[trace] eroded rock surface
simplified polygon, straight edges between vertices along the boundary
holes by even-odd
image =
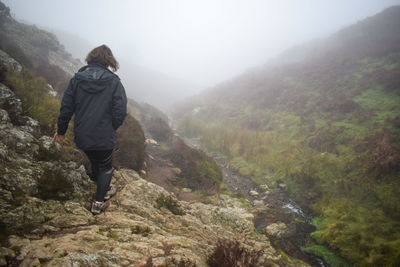
[[[223,196],[222,206],[216,206],[199,203],[180,202],[176,200],[174,196],[162,188],[143,179],[136,172],[129,170],[121,170],[114,173],[114,184],[118,187],[119,191],[115,197],[110,200],[105,213],[94,217],[77,203],[69,201],[55,204],[56,209],[48,212],[52,215],[42,226],[29,234],[24,236],[14,235],[9,238],[9,243],[16,255],[15,261],[19,262],[23,266],[35,266],[45,262],[45,266],[140,266],[152,261],[153,266],[174,266],[167,263],[182,261],[190,262],[198,266],[207,266],[206,261],[218,239],[222,237],[237,240],[246,240],[251,243],[253,247],[263,251],[264,256],[272,265],[283,266],[291,263],[283,259],[279,252],[272,248],[266,236],[255,233],[251,214],[246,212],[239,201]],[[162,197],[171,201],[184,212],[184,215],[176,215],[157,201]]]

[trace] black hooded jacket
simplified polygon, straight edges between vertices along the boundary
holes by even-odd
[[[115,145],[115,132],[120,125],[121,127],[127,112],[127,100],[124,88],[120,81],[119,77],[109,70],[101,65],[97,64],[90,64],[80,69],[71,80],[65,92],[62,100],[58,122],[58,135],[64,135],[67,130],[69,121],[74,113],[74,133],[76,146],[83,150],[106,150],[113,149]]]

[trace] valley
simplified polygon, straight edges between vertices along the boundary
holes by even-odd
[[[310,252],[306,252],[305,247],[311,244],[315,245],[315,240],[312,240],[309,234],[317,229],[312,223],[312,218],[306,214],[301,209],[289,196],[285,191],[285,184],[269,185],[258,185],[249,178],[242,175],[232,168],[222,155],[218,155],[218,153],[211,153],[211,157],[217,162],[221,169],[223,177],[222,181],[227,191],[237,197],[241,198],[248,203],[249,209],[254,215],[253,223],[257,231],[267,235],[272,240],[272,244],[278,249],[280,249],[292,257],[303,260],[313,266],[328,266],[320,257]],[[202,147],[198,140],[189,139],[185,139],[186,143],[193,148],[202,150]],[[337,257],[335,261],[342,261],[345,266],[347,264]]]
[[[206,150],[223,156],[226,163],[242,176],[250,177],[255,184],[277,185],[283,183],[290,198],[296,201],[307,213],[312,215],[317,230],[311,234],[316,240],[356,266],[397,265],[400,255],[397,248],[400,242],[399,203],[400,130],[398,121],[400,117],[399,73],[400,69],[400,45],[400,28],[392,25],[400,25],[400,7],[393,7],[341,30],[309,50],[306,46],[292,50],[282,56],[282,64],[276,59],[274,64],[267,64],[230,80],[186,101],[177,104],[172,112],[174,119],[178,121],[177,130],[182,137],[198,139]],[[313,247],[321,255],[330,253],[317,245]],[[343,266],[339,261],[333,266]]]

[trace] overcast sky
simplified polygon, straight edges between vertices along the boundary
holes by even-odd
[[[73,33],[87,40],[95,46],[105,43],[109,45],[118,58],[125,57],[137,64],[195,84],[202,88],[208,87],[265,62],[291,46],[317,38],[328,36],[342,27],[356,22],[368,16],[374,15],[390,5],[400,5],[400,0],[247,0],[92,0],[3,0],[10,8],[15,17],[40,25]]]

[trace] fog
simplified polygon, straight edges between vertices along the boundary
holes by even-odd
[[[343,27],[375,14],[389,6],[400,4],[400,0],[342,0],[332,1],[310,0],[282,0],[278,1],[260,0],[134,0],[130,1],[118,0],[111,1],[107,0],[3,0],[9,6],[14,17],[40,26],[70,32],[86,40],[94,46],[105,43],[109,45],[118,59],[122,59],[192,84],[192,88],[186,88],[191,92],[209,87],[253,67],[264,63],[270,58],[292,46],[316,38],[328,36]]]

